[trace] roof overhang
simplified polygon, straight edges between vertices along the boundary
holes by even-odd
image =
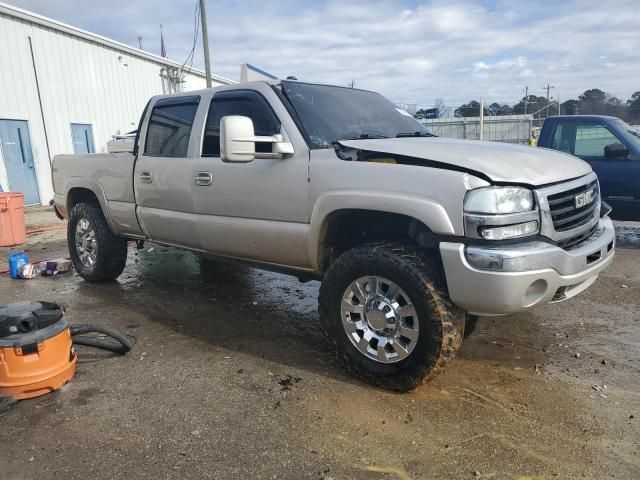
[[[65,33],[72,36],[107,47],[120,52],[125,53],[131,56],[143,59],[162,65],[171,67],[182,68],[181,64],[162,57],[97,34],[69,25],[33,12],[0,2],[0,15],[16,18],[27,22]],[[235,81],[218,75],[212,74],[211,78],[220,83],[227,84],[238,83]],[[193,68],[185,68],[184,71],[205,78],[205,72],[201,70]]]

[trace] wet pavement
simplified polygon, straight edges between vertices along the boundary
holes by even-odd
[[[363,384],[341,371],[320,334],[317,310],[318,282],[302,284],[292,277],[236,266],[203,262],[190,253],[149,244],[140,252],[131,247],[127,269],[117,282],[98,285],[86,283],[74,274],[18,282],[0,275],[0,303],[31,299],[59,300],[67,303],[70,322],[106,322],[128,331],[138,342],[133,352],[123,358],[79,346],[78,371],[73,381],[55,394],[19,403],[0,420],[0,477],[14,479],[49,478],[383,479],[480,478],[510,479],[585,478],[640,478],[640,247],[633,239],[635,225],[629,225],[631,240],[619,249],[613,265],[587,293],[567,302],[508,317],[479,319],[457,357],[440,378],[408,394],[391,393]],[[50,258],[66,254],[63,231],[30,235],[30,255]]]

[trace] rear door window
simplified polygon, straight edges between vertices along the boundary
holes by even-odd
[[[253,121],[255,134],[259,136],[271,136],[280,133],[282,125],[266,100],[259,93],[252,91],[234,91],[216,93],[211,102],[207,118],[203,143],[202,156],[220,156],[220,121],[224,116],[237,115],[249,117]],[[256,151],[263,153],[272,152],[272,144],[267,142],[256,142]]]
[[[193,124],[199,103],[200,97],[196,96],[188,96],[163,99],[156,102],[151,113],[145,144],[144,154],[148,156],[165,157],[186,157],[188,153],[188,147]]]

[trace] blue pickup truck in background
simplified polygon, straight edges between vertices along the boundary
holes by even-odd
[[[538,146],[562,151],[576,156],[588,162],[599,177],[602,199],[614,208],[611,217],[621,220],[640,220],[640,133],[622,120],[616,117],[593,115],[576,115],[574,116],[554,116],[546,119],[539,136]]]

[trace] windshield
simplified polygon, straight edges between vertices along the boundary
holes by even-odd
[[[310,141],[312,149],[328,148],[336,140],[370,138],[388,138],[400,135],[431,135],[422,125],[408,113],[395,107],[393,103],[377,93],[351,88],[282,81],[283,91],[299,117]]]

